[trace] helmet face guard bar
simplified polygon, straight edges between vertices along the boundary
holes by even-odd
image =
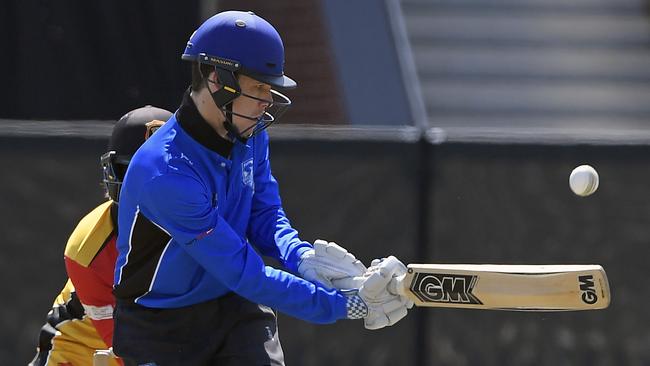
[[[109,151],[101,156],[100,163],[102,170],[102,181],[104,184],[110,198],[117,203],[119,202],[119,196],[122,183],[121,177],[119,177],[116,171],[116,165],[122,165],[125,171],[130,161],[130,158],[116,155],[118,154],[114,151]]]
[[[271,89],[272,100],[268,100],[259,98],[243,93],[240,95],[242,96],[266,103],[268,104],[263,114],[257,118],[240,114],[232,111],[232,108],[222,108],[222,110],[226,116],[237,116],[246,119],[256,121],[255,124],[242,131],[237,131],[235,126],[233,125],[229,128],[229,132],[235,134],[235,137],[245,140],[246,139],[254,136],[267,128],[281,117],[291,105],[291,100],[286,96],[275,90]],[[232,117],[226,119],[232,125]],[[231,131],[230,128],[235,129],[235,131]]]

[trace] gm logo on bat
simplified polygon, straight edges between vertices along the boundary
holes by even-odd
[[[595,304],[598,300],[594,285],[594,280],[592,275],[585,275],[581,276],[578,276],[579,286],[582,293],[581,296],[582,301],[588,304]]]
[[[419,299],[424,302],[451,303],[462,303],[479,305],[484,304],[472,292],[478,280],[478,276],[470,275],[447,274],[439,273],[416,273],[411,283],[410,290]]]

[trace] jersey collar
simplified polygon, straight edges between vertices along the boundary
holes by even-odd
[[[198,111],[194,102],[190,96],[191,89],[189,87],[183,97],[182,103],[176,113],[176,118],[183,129],[196,141],[208,149],[213,151],[226,158],[230,156],[234,143],[223,138],[205,121]]]

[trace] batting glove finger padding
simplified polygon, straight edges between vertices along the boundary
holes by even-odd
[[[388,325],[390,326],[396,323],[407,315],[408,312],[406,307],[405,306],[401,306],[390,312],[386,313],[388,320]]]
[[[388,292],[393,295],[399,295],[402,300],[405,301],[407,309],[411,309],[415,303],[406,296],[404,287],[402,286],[402,282],[405,280],[406,274],[403,274],[399,276],[393,276],[388,286]]]
[[[333,286],[333,288],[341,290],[354,289],[359,289],[362,285],[366,278],[359,276],[353,277],[347,277],[339,279],[335,279],[331,281]]]
[[[382,273],[386,276],[390,275],[391,276],[400,276],[407,273],[407,267],[403,263],[393,256],[386,257],[388,258],[383,258],[377,262],[377,266]],[[376,260],[372,261],[375,262]]]
[[[389,325],[387,316],[384,314],[370,312],[368,316],[364,318],[364,325],[366,329],[373,330],[380,329],[385,327]]]
[[[314,282],[319,282],[327,287],[340,289],[345,288],[359,288],[355,285],[354,277],[362,276],[366,271],[365,265],[344,248],[335,243],[317,239],[314,243],[314,248],[304,253],[298,267],[298,271],[304,279]]]

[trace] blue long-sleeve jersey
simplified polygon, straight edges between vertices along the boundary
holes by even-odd
[[[228,158],[200,143],[183,128],[177,113],[149,138],[132,158],[120,193],[119,214],[118,257],[116,265],[114,294],[119,299],[131,300],[144,306],[158,308],[175,308],[202,302],[219,297],[231,291],[253,302],[264,304],[295,317],[317,323],[328,323],[346,317],[345,297],[338,292],[321,287],[294,275],[265,265],[253,246],[261,253],[277,259],[289,270],[295,272],[299,257],[312,246],[299,239],[296,229],[292,228],[282,209],[277,183],[271,173],[268,148],[268,135],[264,132],[249,139],[247,143],[235,142]]]

